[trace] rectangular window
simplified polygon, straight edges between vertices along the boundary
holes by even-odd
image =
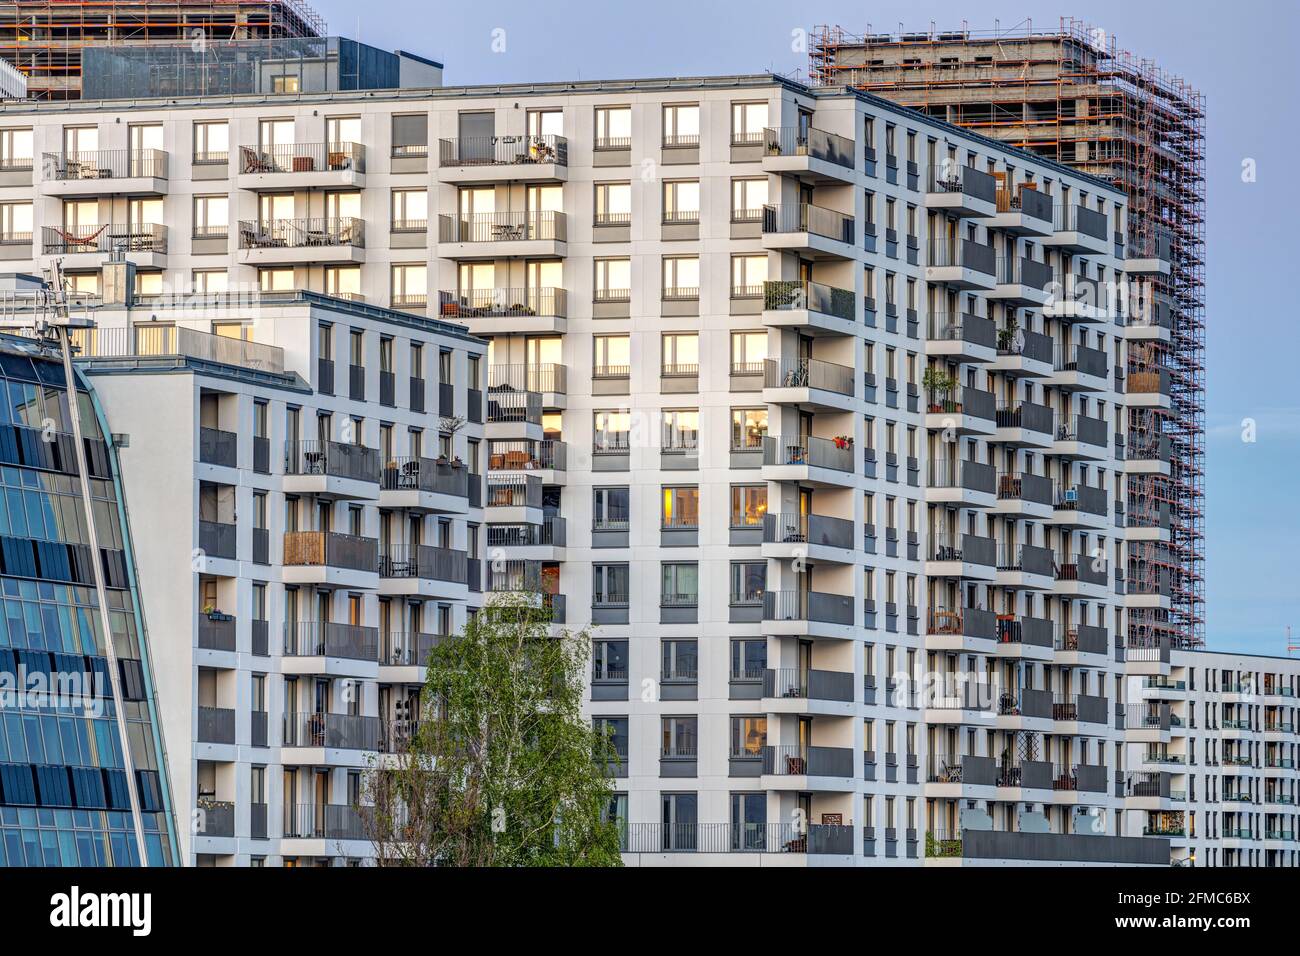
[[[764,408],[735,408],[731,410],[732,419],[731,434],[731,450],[736,451],[749,451],[761,449],[763,438],[767,436],[768,422],[768,409]]]
[[[593,607],[626,607],[628,603],[630,570],[628,564],[598,564],[593,566]]]
[[[661,524],[662,528],[690,529],[699,527],[699,489],[695,485],[685,487],[663,487],[662,492],[662,503]]]
[[[31,202],[0,202],[0,243],[21,245],[31,243],[33,238],[33,206]]]
[[[664,563],[661,567],[661,605],[669,607],[694,607],[698,605],[698,565],[694,563]]]
[[[662,296],[664,300],[690,300],[699,298],[699,284],[700,274],[698,257],[664,257],[663,262],[663,273]]]
[[[755,528],[761,526],[767,510],[767,485],[732,485],[730,491],[730,527],[737,529]]]
[[[423,307],[427,305],[427,264],[423,263],[409,263],[392,265],[392,304],[398,308]]]
[[[732,255],[731,297],[736,298],[760,298],[764,292],[764,286],[768,276],[768,262],[767,255]]]
[[[698,679],[698,644],[696,640],[687,639],[685,640],[663,640],[661,651],[661,679],[667,681],[694,681]]]
[[[731,333],[731,375],[749,375],[762,374],[764,370],[764,363],[767,356],[767,331],[736,331]]]
[[[33,169],[33,131],[29,128],[24,129],[8,129],[0,130],[0,171],[24,171]]]
[[[699,374],[699,358],[698,333],[665,333],[661,340],[661,373],[666,376],[680,375],[693,376]]]
[[[596,107],[595,112],[595,150],[629,149],[631,144],[632,129],[631,109],[627,107]]]
[[[594,291],[595,302],[630,302],[630,258],[610,258],[608,259],[596,259],[594,263],[595,274]]]
[[[604,681],[611,682],[626,681],[628,676],[628,642],[624,640],[609,640],[595,639],[592,646],[592,681]]]
[[[745,638],[731,640],[730,676],[731,680],[761,680],[767,665],[767,642],[765,638]]]
[[[229,216],[229,204],[227,195],[215,195],[203,196],[194,196],[193,238],[221,238],[228,236]]]
[[[731,142],[736,145],[758,144],[763,141],[764,128],[768,125],[768,104],[764,102],[732,103],[732,119]]]
[[[422,157],[428,154],[428,114],[400,114],[392,116],[391,127],[391,136],[392,158],[408,157]]]
[[[761,758],[766,742],[766,716],[736,716],[731,718],[731,741],[730,756],[734,758]],[[733,649],[735,644],[741,642],[733,642]],[[761,677],[761,668],[758,675]]]
[[[427,230],[428,220],[428,193],[426,189],[396,189],[392,191],[391,228],[392,232],[423,232]]]
[[[763,206],[768,203],[768,183],[766,178],[760,179],[732,179],[731,214],[731,222],[761,222]]]
[[[668,224],[698,223],[700,216],[700,187],[697,179],[687,181],[668,181],[663,184],[663,223]]]
[[[662,450],[666,452],[691,451],[698,448],[699,413],[697,409],[668,409],[662,411]]]
[[[229,129],[227,122],[194,122],[193,165],[218,165],[227,164],[229,157]]]
[[[695,758],[698,752],[697,743],[698,735],[697,718],[693,716],[674,716],[662,718],[662,745],[661,756],[667,758]]]
[[[630,373],[630,340],[628,335],[593,335],[593,375],[600,377],[627,377]]]
[[[699,122],[699,106],[694,104],[670,104],[663,107],[663,145],[671,147],[676,146],[698,146],[700,129]]]
[[[593,413],[594,417],[594,431],[593,454],[627,454],[630,449],[629,435],[630,423],[630,413],[626,410],[598,410]]]
[[[629,487],[599,487],[594,489],[593,512],[593,531],[622,531],[628,529],[630,512],[629,497]]]
[[[730,602],[734,605],[757,605],[762,603],[766,587],[766,562],[731,562],[731,587]]]
[[[630,183],[625,182],[595,183],[595,217],[594,221],[596,225],[629,224],[631,219],[631,206]]]

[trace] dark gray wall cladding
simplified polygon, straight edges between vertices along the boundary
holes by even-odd
[[[1169,866],[1169,840],[1158,838],[972,830],[967,828],[963,833],[963,857],[969,859],[1007,859],[1034,862],[1119,864]]]

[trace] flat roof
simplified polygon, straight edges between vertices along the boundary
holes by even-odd
[[[18,113],[73,113],[99,110],[112,111],[183,108],[215,108],[294,103],[313,104],[366,101],[451,100],[485,96],[529,96],[735,89],[769,86],[779,86],[812,98],[852,96],[881,110],[913,120],[994,151],[1021,158],[1124,197],[1126,193],[1108,181],[990,137],[985,136],[876,95],[848,86],[811,86],[774,73],[759,73],[687,77],[664,77],[509,84],[488,84],[405,89],[342,91],[323,93],[243,94],[108,100],[27,101],[0,103],[0,116]]]

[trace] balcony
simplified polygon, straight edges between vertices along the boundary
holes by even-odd
[[[379,648],[379,634],[377,628],[336,622],[300,621],[285,623],[282,667],[286,673],[309,675],[333,675],[367,677],[375,677]]]
[[[849,638],[853,637],[854,603],[851,596],[831,593],[795,590],[769,591],[763,593],[762,623],[764,632],[770,635],[836,638]]]
[[[403,509],[416,513],[439,513],[452,514],[465,513],[468,507],[470,473],[465,465],[457,461],[419,457],[395,457],[385,461],[380,478],[379,505],[385,509]]]
[[[1099,600],[1107,600],[1110,594],[1110,575],[1108,562],[1103,559],[1083,554],[1062,555],[1056,566],[1055,579],[1055,593],[1064,596],[1075,596]]]
[[[206,845],[205,849],[210,851],[219,849],[211,843],[214,838],[222,842],[234,838],[235,806],[234,801],[216,800],[209,797],[202,796],[198,799],[193,818],[193,834],[197,846]],[[232,848],[228,845],[217,851],[228,851]]]
[[[237,527],[234,523],[199,519],[199,547],[205,558],[233,560],[237,558]]]
[[[927,319],[926,354],[958,362],[979,363],[992,362],[996,357],[997,334],[992,320],[984,317],[961,313],[931,313]]]
[[[1093,736],[1103,734],[1109,725],[1107,697],[1082,694],[1056,694],[1053,700],[1052,709],[1053,720],[1060,724],[1066,724],[1071,726],[1057,728],[1058,733],[1070,736],[1078,735]]]
[[[993,538],[970,534],[955,534],[950,529],[938,528],[930,535],[931,548],[926,557],[926,573],[937,577],[991,581],[995,575],[996,543]]]
[[[796,329],[809,336],[830,335],[851,335],[855,333],[856,313],[856,297],[852,291],[810,281],[796,280],[767,280],[763,286],[763,322],[767,327]]]
[[[763,172],[789,176],[807,185],[827,185],[854,184],[856,175],[854,143],[852,139],[811,127],[768,127],[763,130],[763,147],[762,164]]]
[[[463,600],[468,597],[467,556],[465,551],[420,544],[389,544],[378,555],[378,570],[381,594],[444,600]]]
[[[284,727],[283,754],[285,763],[318,763],[322,764],[342,762],[346,765],[359,765],[364,758],[362,754],[342,755],[330,760],[331,755],[324,755],[322,759],[312,761],[313,754],[291,754],[290,750],[329,750],[377,752],[380,738],[380,718],[371,716],[359,716],[331,713],[297,713],[284,715]]]
[[[237,457],[238,437],[236,433],[208,427],[199,428],[199,459],[200,463],[230,468],[237,467]]]
[[[1105,352],[1082,345],[1057,343],[1054,352],[1054,373],[1049,383],[1067,392],[1103,392],[1109,389],[1107,356]]]
[[[1051,588],[1054,577],[1054,559],[1050,549],[1026,544],[1012,545],[1002,544],[998,546],[996,584],[1001,587],[1024,590],[1046,590]]]
[[[1173,258],[1172,239],[1168,234],[1160,233],[1145,238],[1136,240],[1123,264],[1125,274],[1144,276],[1169,275]]]
[[[542,441],[542,397],[540,393],[502,388],[488,390],[485,435],[490,440]]]
[[[762,557],[780,560],[796,560],[803,559],[851,564],[856,562],[858,554],[853,522],[847,519],[816,514],[766,512],[763,516]]]
[[[498,212],[451,216],[439,215],[439,254],[447,258],[461,260],[509,258],[563,258],[567,249],[567,220],[564,213],[556,211],[535,212]]]
[[[992,441],[1010,447],[1046,449],[1051,447],[1055,414],[1049,407],[1026,401],[1014,401],[999,402],[995,415],[996,430]]]
[[[832,209],[807,203],[794,203],[781,205],[763,205],[762,238],[764,248],[801,254],[804,258],[816,260],[830,259],[851,260],[856,259],[855,224],[852,216]]]
[[[801,829],[794,824],[760,823],[729,824],[725,823],[621,823],[621,852],[629,854],[798,854],[852,856],[855,852],[855,828],[850,825],[809,824]]]
[[[237,188],[261,192],[285,192],[314,189],[359,189],[365,186],[366,148],[363,144],[348,142],[339,143],[281,144],[264,148],[256,146],[240,146],[237,173]]]
[[[375,588],[378,584],[378,544],[377,539],[326,531],[285,532],[283,542],[283,579],[285,583],[331,585],[342,587]]]
[[[950,384],[945,387],[927,388],[925,396],[925,426],[928,430],[941,432],[950,431],[960,434],[993,435],[996,429],[996,405],[993,393],[968,386]]]
[[[997,214],[996,197],[996,178],[970,166],[959,165],[954,159],[928,166],[925,199],[925,207],[950,216],[988,218]]]
[[[545,439],[541,440],[494,440],[489,443],[488,472],[519,472],[536,473],[544,485],[565,484],[567,465],[567,444],[559,440]]]
[[[123,327],[79,330],[72,339],[78,355],[89,358],[187,358],[257,371],[281,373],[285,370],[283,349],[277,346],[217,335],[179,326],[136,325],[134,329]],[[201,454],[204,439],[201,431]],[[269,473],[269,467],[261,473]]]
[[[240,260],[251,265],[299,265],[361,263],[365,261],[365,220],[353,217],[271,219],[260,221],[242,220],[238,223]]]
[[[998,186],[995,191],[996,215],[984,220],[983,224],[990,229],[998,229],[1007,234],[1028,237],[1050,236],[1053,232],[1053,205],[1051,197],[1028,183],[1020,183],[1014,193],[1008,188]]]
[[[925,496],[927,502],[963,507],[988,508],[994,506],[995,472],[992,465],[967,459],[935,458],[929,460]]]
[[[201,613],[197,620],[197,645],[199,649],[213,651],[232,653],[236,651],[236,620],[232,615],[215,612]]]
[[[1051,517],[1054,502],[1052,481],[1044,476],[1021,472],[1004,472],[997,476],[995,513],[1040,520]]]
[[[930,608],[925,627],[925,645],[927,649],[987,654],[992,652],[997,635],[995,614],[989,611],[963,607],[950,608],[939,605]]]
[[[562,517],[551,515],[543,517],[539,523],[488,524],[487,529],[487,546],[492,549],[503,549],[510,558],[548,562],[563,560],[567,539],[567,521]]]
[[[1058,661],[1064,664],[1089,665],[1100,664],[1100,659],[1109,655],[1110,651],[1107,632],[1104,627],[1082,624],[1064,625],[1056,636],[1055,649]]]
[[[854,368],[817,359],[801,358],[765,359],[764,364],[764,378],[763,399],[767,403],[793,406],[808,412],[825,411],[853,411],[858,401],[855,391],[857,374]]]
[[[762,783],[762,789],[852,790],[858,785],[853,778],[853,752],[851,748],[804,745],[768,745],[763,747],[762,762],[762,775],[773,779]]]
[[[1053,513],[1047,523],[1063,528],[1074,530],[1078,529],[1104,531],[1109,527],[1108,508],[1108,495],[1106,490],[1082,484],[1071,484],[1058,487],[1054,496]]]
[[[996,625],[999,657],[1050,662],[1054,660],[1055,626],[1051,620],[1005,613],[997,615]]]
[[[485,505],[488,520],[494,523],[517,524],[538,524],[542,519],[542,479],[536,475],[489,472],[487,479],[487,494]]]
[[[1109,456],[1108,437],[1108,426],[1106,421],[1089,417],[1081,414],[1059,416],[1053,437],[1052,454],[1061,458],[1103,461]]]
[[[424,684],[424,672],[429,658],[435,647],[446,639],[443,635],[405,632],[383,632],[379,652],[380,682]]]
[[[1079,205],[1056,203],[1053,209],[1053,233],[1040,239],[1044,247],[1080,255],[1104,256],[1112,253],[1111,237],[1106,214]]]
[[[154,149],[118,149],[64,153],[44,153],[43,158],[44,179],[41,183],[41,193],[45,195],[72,198],[87,197],[165,195],[168,190],[168,153]]]
[[[568,143],[566,137],[555,135],[527,135],[519,134],[439,139],[439,181],[460,184],[476,183],[545,182],[563,182],[568,180]]]
[[[791,481],[823,487],[854,487],[857,483],[855,471],[857,462],[851,438],[824,439],[810,436],[797,439],[766,435],[762,437],[762,479],[769,481]]]
[[[234,709],[199,705],[197,709],[196,740],[200,744],[235,745],[236,713]],[[205,753],[212,754],[211,750],[205,748]]]
[[[377,499],[381,477],[380,456],[378,450],[361,445],[328,441],[288,441],[286,447],[283,487],[287,494],[306,494],[337,499]]]
[[[848,714],[852,707],[822,707],[828,704],[854,704],[854,675],[850,672],[844,672],[794,668],[768,669],[763,671],[763,688],[764,710],[769,713],[792,713],[797,714],[814,713]]]
[[[1052,278],[1052,271],[1047,264],[1020,255],[998,256],[995,288],[987,293],[989,301],[1000,301],[1007,305],[1022,307],[1042,307],[1049,301],[1048,286]]]
[[[1167,367],[1130,365],[1127,373],[1126,389],[1129,404],[1134,407],[1165,409],[1172,409],[1170,371]]]
[[[42,254],[63,257],[64,268],[71,271],[97,270],[110,254],[120,251],[126,259],[139,268],[153,270],[163,269],[167,266],[168,227],[160,224],[119,223],[60,227],[42,226]]]
[[[369,842],[370,838],[359,808],[346,804],[318,804],[314,805],[298,805],[285,809],[282,839],[312,841],[322,844],[314,855],[332,855],[339,852],[339,843],[343,841]]]
[[[1049,296],[1046,304],[1042,306],[1042,315],[1073,324],[1093,324],[1110,323],[1121,305],[1118,300],[1119,288],[1112,284],[1105,284],[1099,280],[1072,272],[1056,271],[1048,287]]]
[[[1015,860],[1030,865],[1088,865],[1168,867],[1170,863],[1169,840],[1146,836],[1123,837],[1091,834],[966,829],[953,835],[938,830],[927,834],[926,844],[927,863],[940,866],[962,866],[968,861],[979,868]]]
[[[513,391],[536,393],[541,395],[543,406],[548,409],[563,409],[567,407],[567,366],[556,363],[494,364],[489,368],[488,392]]]
[[[993,248],[969,239],[952,237],[945,239],[931,239],[925,266],[925,278],[927,282],[940,283],[955,289],[992,291],[996,286],[996,257]]]
[[[1017,323],[1012,326],[1005,326],[997,331],[997,355],[992,370],[1005,373],[1008,378],[1043,378],[1051,375],[1053,368],[1053,343],[1050,337],[1042,333],[1022,328]]]
[[[483,336],[522,334],[563,334],[567,328],[567,297],[565,289],[545,287],[541,288],[512,288],[473,290],[465,292],[439,291],[439,317],[449,321],[464,324],[475,334]]]

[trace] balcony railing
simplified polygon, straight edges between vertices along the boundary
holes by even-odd
[[[763,697],[769,698],[804,699],[852,703],[854,697],[854,674],[846,672],[791,668],[765,669]]]
[[[350,142],[282,144],[267,147],[241,146],[239,173],[244,174],[257,174],[365,171],[366,150],[364,144]]]
[[[381,665],[392,666],[425,666],[433,649],[446,638],[440,635],[406,632],[383,632],[378,661]]]
[[[1048,435],[1053,433],[1054,413],[1049,407],[1026,401],[999,402],[996,413],[995,421],[998,428],[1022,428]]]
[[[851,748],[795,745],[768,745],[763,748],[763,774],[783,776],[805,776],[853,777],[853,752]]]
[[[542,397],[540,393],[528,391],[514,391],[507,388],[488,391],[488,404],[486,422],[491,423],[519,423],[540,424],[542,415]]]
[[[768,591],[763,593],[763,621],[805,621],[851,626],[854,622],[853,600],[850,596],[823,592],[795,590]]]
[[[545,287],[541,288],[512,288],[473,290],[462,292],[443,291],[439,293],[441,317],[452,319],[550,317],[565,317],[568,311],[565,289]]]
[[[232,652],[236,650],[236,620],[232,615],[214,613],[200,614],[198,618],[198,648]]]
[[[119,224],[98,224],[61,227],[42,226],[43,250],[44,254],[69,255],[81,253],[108,253],[118,250],[128,253],[167,253],[167,226],[160,224]]]
[[[1042,505],[1049,506],[1053,503],[1053,484],[1051,480],[1043,476],[1027,473],[1005,472],[997,476],[997,496],[999,500],[1019,500]]]
[[[365,247],[365,219],[353,217],[313,217],[311,218],[273,219],[259,221],[243,220],[239,221],[239,249],[343,247]]]
[[[943,194],[959,193],[991,203],[995,203],[997,185],[994,177],[973,167],[952,160],[929,165],[927,172],[927,192]]]
[[[287,807],[284,816],[283,838],[290,839],[339,840],[368,840],[367,831],[360,809],[350,805],[336,804],[310,804]]]
[[[779,311],[803,309],[852,321],[855,316],[855,296],[852,291],[805,280],[767,280],[762,287],[765,310]]]
[[[827,391],[850,397],[854,396],[856,373],[852,367],[810,358],[785,358],[781,359],[765,359],[764,388],[803,388]]]
[[[962,607],[950,608],[939,606],[930,608],[927,626],[927,634],[964,636],[992,640],[996,638],[996,617],[993,612],[980,609]]]
[[[763,515],[763,543],[814,545],[853,550],[855,542],[853,522],[847,519],[817,514],[789,513],[785,514],[770,512]]]
[[[955,386],[945,389],[926,389],[926,411],[930,414],[965,415],[995,421],[996,405],[993,393],[965,386]]]
[[[292,476],[314,476],[333,477],[366,482],[379,483],[381,475],[379,451],[362,445],[329,441],[288,441],[286,445],[285,474]]]
[[[446,243],[477,243],[550,240],[563,241],[567,240],[567,221],[564,213],[556,211],[514,212],[480,213],[457,216],[439,215],[439,241]]]
[[[1080,232],[1102,241],[1107,241],[1108,237],[1107,219],[1105,214],[1076,204],[1057,204],[1053,208],[1053,223],[1055,232]]]
[[[855,165],[853,141],[846,137],[809,127],[768,127],[763,130],[763,141],[766,154],[772,156],[807,156],[850,168]]]
[[[46,178],[59,181],[78,180],[105,180],[135,177],[168,178],[168,155],[164,150],[150,149],[116,149],[114,150],[76,151],[64,153],[45,153],[43,158]]]
[[[568,144],[565,137],[556,135],[492,135],[439,139],[439,164],[444,167],[465,166],[509,166],[547,164],[568,165]]]
[[[302,621],[285,623],[283,655],[287,657],[327,657],[372,662],[378,660],[379,636],[377,628],[336,622]]]
[[[855,827],[848,825],[810,824],[802,828],[794,824],[766,823],[627,823],[619,820],[620,850],[627,853],[782,853],[851,855],[855,853]]]
[[[778,436],[762,436],[763,465],[798,465],[825,468],[850,474],[855,470],[852,442],[844,443],[837,440],[809,437],[791,439]]]
[[[200,705],[197,709],[197,720],[196,737],[199,742],[221,744],[234,744],[236,716],[234,709]]]
[[[542,507],[542,487],[540,477],[520,474],[498,473],[489,473],[487,481],[487,494],[485,506],[489,508],[497,507],[538,508]]]
[[[567,462],[567,445],[564,441],[545,439],[540,441],[532,440],[494,440],[489,444],[488,471],[566,470]]]
[[[378,555],[378,571],[381,578],[392,579],[421,579],[463,584],[467,583],[467,554],[463,551],[426,545],[391,544]]]
[[[127,357],[184,357],[245,368],[279,373],[284,370],[283,351],[281,347],[175,326],[146,324],[133,327],[99,327],[92,330],[77,330],[73,336],[73,343],[81,356],[106,358]]]
[[[458,497],[468,497],[469,472],[465,465],[421,457],[394,457],[385,462],[381,475],[381,489],[388,491],[416,491],[443,494]]]
[[[772,234],[786,234],[805,233],[848,244],[854,244],[855,226],[853,218],[835,210],[806,203],[794,203],[779,205],[764,205],[763,212],[762,232]]]
[[[930,487],[938,489],[955,488],[991,494],[995,491],[995,472],[992,465],[964,459],[934,458],[929,460],[928,482]]]
[[[375,573],[378,569],[377,539],[333,532],[315,531],[285,532],[283,546],[283,565],[288,566],[306,566],[331,567],[362,572]]]
[[[1055,441],[1077,441],[1103,448],[1107,446],[1107,421],[1078,414],[1061,417],[1056,424]]]
[[[951,238],[931,239],[929,247],[927,265],[931,267],[957,267],[969,269],[994,277],[996,270],[996,255],[993,248],[969,239]]]
[[[963,313],[940,312],[929,314],[927,321],[927,339],[931,341],[944,341],[963,342],[973,345],[994,349],[997,337],[993,321],[987,318]]]
[[[489,370],[489,391],[508,390],[563,394],[567,393],[567,368],[564,364],[552,363],[522,364],[492,365]]]
[[[533,524],[488,524],[487,529],[487,543],[489,547],[565,547],[567,539],[567,523],[564,518],[557,516],[546,516],[541,525]]]

